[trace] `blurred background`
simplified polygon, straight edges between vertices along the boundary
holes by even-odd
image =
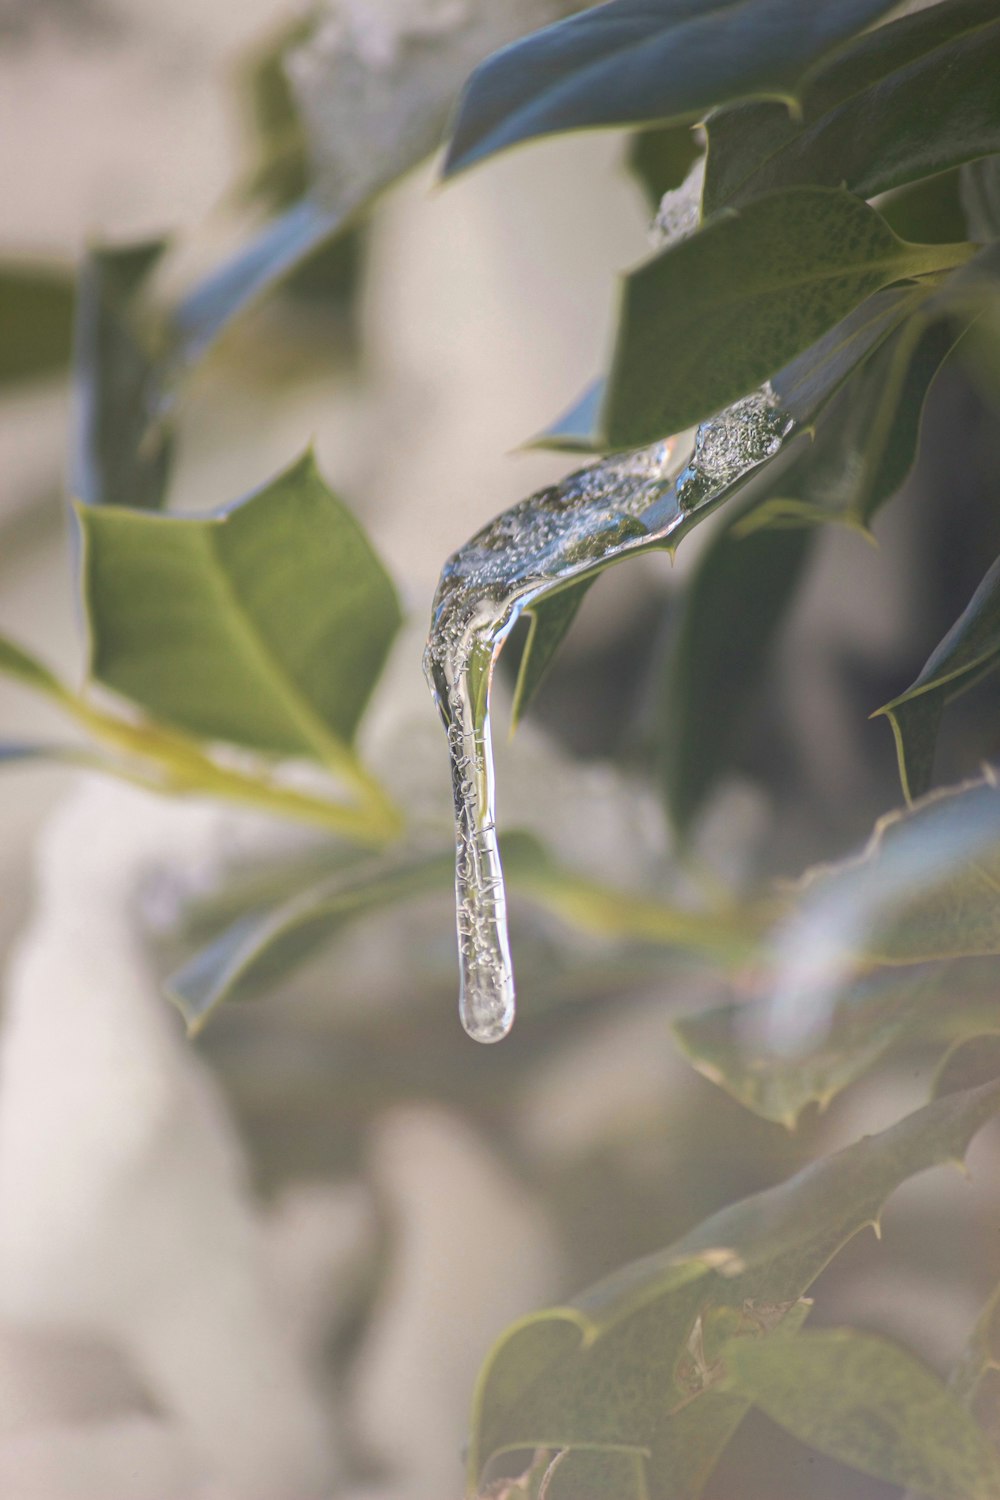
[[[513,916],[523,1013],[508,1043],[477,1049],[457,1028],[451,903],[435,896],[365,919],[247,1004],[225,1008],[191,1044],[160,983],[204,926],[238,905],[247,880],[273,881],[316,855],[310,837],[230,809],[166,802],[63,770],[15,768],[0,777],[0,957],[7,975],[0,1052],[0,1493],[12,1500],[312,1500],[321,1494],[439,1500],[462,1493],[461,1452],[476,1369],[505,1323],[680,1235],[717,1207],[779,1179],[816,1154],[888,1124],[926,1099],[931,1063],[918,1052],[899,1056],[793,1135],[752,1116],[685,1066],[670,1040],[670,1014],[726,998],[724,983],[665,953],[581,939],[518,905]],[[609,132],[519,150],[441,190],[428,163],[386,194],[364,228],[237,324],[183,389],[172,506],[200,514],[251,490],[314,442],[323,473],[361,519],[400,589],[408,620],[362,734],[369,757],[418,815],[447,829],[446,747],[419,669],[431,598],[443,559],[496,512],[567,470],[565,458],[517,449],[574,398],[606,356],[617,274],[648,251],[650,207],[625,165],[625,141]],[[207,261],[270,191],[259,178],[263,61],[303,16],[280,1],[7,0],[0,10],[0,258],[72,269],[89,244],[174,236],[194,265]],[[1000,438],[986,397],[956,367],[934,389],[919,468],[877,527],[881,546],[829,527],[745,731],[737,767],[701,823],[700,852],[728,880],[786,872],[855,848],[898,795],[890,731],[867,714],[910,682],[999,549],[995,488]],[[704,542],[700,532],[680,553],[611,570],[592,591],[529,721],[500,753],[500,823],[538,831],[571,863],[629,887],[671,880],[671,843],[654,778],[658,694],[683,581]],[[896,1195],[881,1242],[859,1239],[822,1280],[816,1319],[887,1330],[945,1369],[996,1276],[997,1182],[988,1139],[975,1147],[971,1184],[937,1172]],[[62,372],[0,388],[0,627],[77,681],[84,663],[65,496],[69,381]],[[709,1486],[710,1500],[876,1500],[891,1490],[825,1462],[755,1418],[746,1423]],[[994,712],[972,693],[942,749],[942,779],[967,773],[996,747]],[[18,740],[48,733],[55,721],[36,699],[0,680],[0,726]]]

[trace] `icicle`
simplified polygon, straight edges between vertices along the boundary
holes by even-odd
[[[793,430],[768,386],[700,426],[687,465],[674,461],[674,439],[600,461],[535,494],[494,519],[446,562],[436,593],[424,667],[448,733],[456,823],[456,890],[462,1024],[473,1039],[493,1043],[507,1034],[514,1020],[515,994],[507,928],[505,890],[496,831],[494,773],[491,745],[490,698],[493,669],[504,642],[521,613],[537,600],[639,548],[666,543],[691,511],[712,501],[780,447]]]

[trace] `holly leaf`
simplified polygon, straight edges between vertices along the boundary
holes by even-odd
[[[953,0],[892,22],[860,37],[809,76],[800,93],[800,115],[795,119],[781,104],[750,103],[716,113],[708,123],[709,147],[703,206],[706,217],[726,207],[741,207],[760,195],[799,184],[844,186],[865,199],[1000,149],[1000,94],[993,85],[1000,62],[1000,26],[993,0]]]
[[[789,1024],[797,1013],[798,1024],[832,1000],[836,985],[858,962],[896,965],[1000,953],[1000,908],[996,894],[1000,878],[1000,790],[991,771],[984,778],[939,791],[879,820],[866,849],[856,858],[811,869],[794,890],[790,913],[774,934],[771,947],[783,988],[782,1009]]]
[[[687,240],[670,247],[626,277],[612,366],[596,425],[597,445],[603,448],[634,448],[680,431],[737,400],[800,355],[881,287],[958,263],[969,255],[967,247],[919,246],[900,241],[875,211],[846,191],[800,186],[756,200],[739,213],[715,219]]]
[[[797,0],[612,0],[533,34],[493,56],[475,70],[462,96],[443,171],[450,176],[518,143],[561,132],[605,126],[665,123],[701,119],[712,106],[733,98],[766,97],[794,102],[802,75],[826,53],[892,8],[888,0],[840,0],[837,5],[804,6]]]
[[[400,622],[399,604],[391,582],[357,522],[324,481],[310,452],[286,471],[244,500],[205,519],[150,515],[122,509],[79,509],[84,545],[82,586],[89,627],[91,673],[96,680],[140,705],[155,718],[199,736],[276,754],[308,756],[340,767],[351,758],[349,746]]]
[[[908,1351],[884,1339],[852,1329],[827,1329],[788,1337],[783,1331],[763,1338],[734,1340],[724,1348],[724,1388],[740,1394],[807,1445],[854,1468],[899,1486],[911,1486],[934,1500],[990,1500],[1000,1492],[1000,1464],[984,1433],[955,1394],[939,1378]]]
[[[936,740],[945,706],[1000,666],[1000,558],[987,573],[964,611],[928,659],[918,676],[906,691],[876,712],[888,718],[895,736],[902,786],[908,800],[921,796],[931,786]]]
[[[784,1047],[772,1027],[773,1009],[769,998],[727,1004],[674,1020],[673,1029],[680,1048],[696,1070],[761,1117],[794,1129],[803,1110],[814,1102],[823,1110],[838,1093],[869,1071],[899,1040],[913,1033],[931,998],[940,994],[941,984],[921,970],[872,977],[844,985],[823,1021],[795,1047]],[[948,1011],[957,1026],[962,1020]]]
[[[474,1404],[468,1483],[472,1494],[489,1478],[491,1461],[510,1450],[543,1448],[575,1451],[585,1467],[585,1450],[628,1452],[642,1461],[644,1483],[664,1500],[699,1495],[718,1456],[748,1407],[746,1396],[723,1388],[720,1356],[727,1341],[804,1316],[803,1294],[839,1249],[866,1225],[876,1224],[887,1196],[906,1179],[929,1166],[962,1159],[974,1134],[1000,1107],[1000,1084],[994,1083],[935,1101],[890,1128],[811,1165],[791,1179],[720,1212],[665,1251],[624,1267],[572,1302],[522,1320],[500,1338],[481,1373]]]

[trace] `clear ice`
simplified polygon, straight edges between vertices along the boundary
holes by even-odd
[[[495,822],[495,782],[491,742],[490,700],[493,671],[504,642],[520,615],[536,602],[637,549],[666,544],[691,512],[718,500],[735,483],[779,450],[794,428],[768,385],[699,426],[686,464],[675,461],[675,439],[601,460],[533,495],[496,517],[447,560],[435,595],[424,669],[448,735],[456,826],[456,898],[461,1022],[473,1040],[496,1042],[509,1032],[515,1016],[515,992],[507,926],[505,888]]]

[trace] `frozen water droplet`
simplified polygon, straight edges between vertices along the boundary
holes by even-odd
[[[460,972],[460,1014],[467,1033],[482,1043],[501,1039],[514,1023],[515,993],[507,927],[505,887],[495,822],[495,781],[491,742],[490,699],[493,670],[504,642],[521,613],[537,600],[640,547],[666,543],[693,507],[708,504],[779,448],[793,430],[768,386],[699,427],[687,466],[674,461],[674,439],[603,459],[519,503],[489,523],[446,561],[436,592],[423,667],[447,730],[455,811],[457,928]]]

